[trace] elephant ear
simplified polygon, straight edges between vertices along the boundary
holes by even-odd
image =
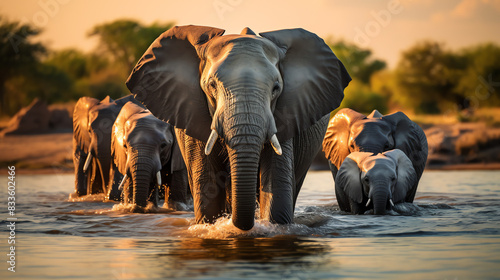
[[[383,154],[391,159],[395,162],[397,169],[397,178],[393,193],[393,200],[395,203],[402,202],[406,201],[406,198],[409,193],[413,193],[416,191],[412,188],[416,188],[418,183],[418,179],[417,174],[410,159],[406,155],[404,152],[398,149],[394,149],[383,153]]]
[[[289,29],[260,33],[261,36],[270,40],[282,51],[282,57],[279,64],[283,82],[283,90],[277,101],[274,116],[278,132],[277,136],[280,141],[285,141],[299,134],[310,127],[323,117],[338,107],[343,99],[344,95],[343,91],[351,80],[350,76],[344,66],[324,41],[315,34],[302,29]]]
[[[126,171],[127,156],[126,149],[124,146],[125,140],[127,134],[125,129],[126,123],[132,116],[145,110],[145,109],[138,105],[130,101],[124,105],[120,111],[113,125],[112,131],[111,142],[111,155],[120,173],[124,175]]]
[[[348,197],[357,203],[362,203],[364,195],[363,194],[363,189],[361,181],[361,168],[363,160],[372,155],[372,153],[360,152],[355,152],[347,156],[340,167],[336,177],[335,182],[336,188],[340,187]]]
[[[89,112],[91,108],[99,104],[99,100],[89,97],[81,97],[76,104],[73,113],[73,137],[80,146],[84,151],[88,151],[90,147],[90,143],[91,141],[89,133]]]
[[[191,26],[177,26],[165,32],[156,39],[141,58],[133,70],[126,83],[128,88],[156,117],[173,125],[178,128],[185,129],[186,134],[203,141],[207,140],[210,134],[211,119],[206,98],[200,86],[200,58],[196,50],[214,37],[223,35],[224,30],[210,27],[189,25]]]
[[[353,110],[348,108],[344,108],[337,112],[334,117],[330,120],[323,143],[323,150],[327,158],[338,170],[344,160],[350,154],[349,145],[349,141],[351,125],[357,121],[366,118],[366,116]]]
[[[392,133],[394,140],[394,149],[398,149],[404,152],[412,162],[419,179],[424,170],[428,153],[428,148],[427,139],[422,128],[412,121],[402,112],[397,112],[383,117],[382,119],[390,123],[393,129]]]

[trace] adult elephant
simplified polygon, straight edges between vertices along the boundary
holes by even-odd
[[[177,26],[167,31],[154,41],[135,67],[127,82],[128,89],[156,116],[176,126],[176,134],[187,168],[193,197],[196,222],[212,222],[225,212],[232,213],[232,223],[240,229],[247,230],[253,228],[257,197],[260,203],[260,218],[283,224],[293,222],[294,205],[305,175],[314,157],[319,150],[327,126],[328,114],[338,106],[343,98],[343,90],[351,80],[345,68],[320,37],[303,29],[280,30],[256,34],[246,27],[239,35],[223,35],[224,30],[201,26]]]
[[[86,97],[80,98],[76,104],[73,114],[73,160],[75,168],[75,193],[79,196],[90,194],[105,193],[109,199],[116,200],[120,198],[116,183],[113,187],[113,182],[119,181],[121,175],[111,170],[111,152],[110,148],[111,138],[111,128],[120,110],[125,103],[129,101],[133,101],[139,104],[131,95],[115,100],[112,99],[108,96],[101,101],[94,98]]]
[[[179,208],[183,210],[188,200],[188,185],[187,172],[178,146],[175,139],[174,128],[170,125],[154,117],[149,111],[129,101],[122,108],[113,126],[111,141],[111,152],[115,166],[124,177],[121,184],[125,187],[124,198],[126,203],[130,202],[136,205],[138,211],[143,211],[149,199],[158,207],[158,188],[165,184],[165,203],[172,208]]]
[[[428,148],[426,136],[422,129],[402,112],[398,112],[384,116],[375,109],[370,115],[366,116],[353,110],[348,108],[344,108],[336,113],[334,117],[330,120],[326,134],[323,143],[323,150],[329,162],[334,179],[336,178],[339,168],[348,155],[353,152],[366,152],[378,154],[393,149],[398,149],[405,153],[410,160],[417,174],[417,183],[420,178],[424,170],[428,154]],[[416,192],[411,192],[409,196],[409,202],[413,201]],[[411,189],[416,191],[416,185]]]
[[[398,149],[394,149],[383,153],[375,154],[367,152],[354,152],[348,155],[342,164],[335,179],[335,187],[338,203],[341,210],[355,214],[362,214],[372,208],[375,215],[385,215],[387,209],[391,209],[395,204],[405,202],[412,202],[413,198],[412,194],[416,193],[418,182],[417,174],[412,163],[405,153]]]

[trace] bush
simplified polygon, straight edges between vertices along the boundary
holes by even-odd
[[[372,91],[369,86],[362,83],[357,80],[353,80],[345,90],[345,95],[344,99],[339,108],[350,108],[359,112],[369,114],[375,109],[381,113],[386,114],[388,110],[387,103],[387,98],[378,93]]]

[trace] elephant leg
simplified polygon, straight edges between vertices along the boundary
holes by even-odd
[[[305,177],[314,159],[322,147],[322,143],[327,129],[329,119],[329,115],[325,115],[315,124],[305,131],[294,137],[293,141],[294,159],[294,168],[296,180],[294,190],[294,207]]]
[[[412,187],[408,192],[408,193],[405,199],[405,202],[408,202],[413,203],[415,195],[416,195],[418,184],[418,180],[417,183],[413,186]]]
[[[175,171],[168,175],[166,180],[165,197],[165,202],[168,207],[172,209],[179,210],[187,210],[186,207],[189,201],[188,193],[188,177],[187,170],[185,169],[176,171]]]
[[[116,201],[120,200],[121,195],[121,191],[118,188],[123,178],[123,176],[118,170],[115,164],[113,163],[111,168],[110,169],[110,177],[109,175],[110,180],[108,184],[108,191],[106,195],[107,199]]]
[[[78,150],[74,152],[74,157],[73,162],[74,160],[75,174],[75,192],[78,196],[82,196],[87,195],[87,180],[88,176],[87,175],[83,170],[85,162],[85,160],[87,156],[83,151],[79,150]]]
[[[220,143],[216,142],[210,155],[206,156],[204,152],[205,143],[189,136],[185,134],[183,130],[175,128],[178,143],[187,168],[189,183],[193,199],[194,210],[196,223],[213,222],[223,214],[225,209],[226,188],[226,181],[230,179],[224,159],[227,158],[227,153]]]
[[[293,138],[281,144],[282,152],[281,156],[277,155],[269,144],[266,144],[261,153],[260,170],[260,191],[259,195],[260,209],[260,218],[280,224],[286,224],[293,223],[293,201],[295,181],[293,169]]]

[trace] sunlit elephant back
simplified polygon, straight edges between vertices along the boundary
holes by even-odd
[[[193,195],[196,222],[211,222],[226,212],[231,212],[233,225],[241,229],[247,230],[253,227],[257,198],[260,205],[260,217],[279,223],[289,223],[293,221],[294,204],[306,172],[321,144],[327,124],[327,115],[341,104],[344,89],[350,81],[347,71],[323,40],[316,35],[303,29],[280,30],[256,34],[247,27],[239,34],[223,36],[225,30],[204,26],[176,26],[157,38],[136,65],[127,82],[128,89],[157,117],[174,125],[181,150],[187,166]]]
[[[108,184],[114,180],[110,180],[110,176],[114,176],[114,172],[111,171],[111,155],[110,151],[111,137],[111,130],[114,122],[121,108],[126,102],[135,100],[131,94],[127,96],[116,100],[111,99],[109,96],[101,101],[93,98],[83,97],[78,100],[73,113],[73,151],[75,170],[75,191],[77,195],[83,195],[101,193],[105,193],[109,196],[115,196]]]

